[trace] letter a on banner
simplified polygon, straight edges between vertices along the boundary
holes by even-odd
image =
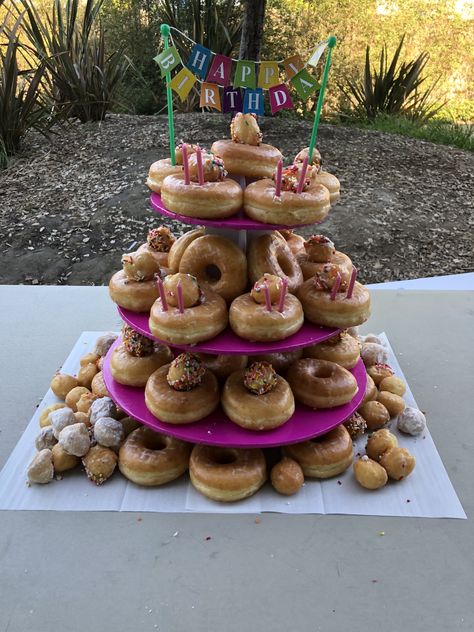
[[[195,44],[192,49],[188,61],[186,65],[191,71],[202,79],[205,80],[212,54],[210,50],[198,44]]]
[[[282,84],[277,86],[271,87],[269,90],[269,96],[271,111],[272,115],[278,111],[282,109],[293,109],[293,103],[290,95],[286,85]]]
[[[208,107],[221,111],[221,103],[220,99],[219,88],[216,84],[204,82],[201,87],[200,103],[200,107]]]
[[[319,83],[304,69],[303,69],[295,75],[291,80],[292,85],[293,85],[301,99],[305,100],[319,87]]]
[[[264,104],[263,91],[260,87],[255,89],[249,89],[245,90],[244,98],[243,111],[245,113],[252,113],[260,116],[264,116]]]
[[[187,68],[183,67],[173,78],[169,84],[172,89],[180,96],[181,102],[185,100],[193,86],[196,81],[194,74]]]
[[[232,59],[223,55],[217,54],[213,58],[211,65],[206,81],[218,84],[225,87],[229,85],[232,66]]]
[[[181,61],[179,54],[176,48],[174,46],[164,50],[153,59],[159,66],[161,70],[161,77],[163,78],[167,72],[169,72],[175,68]]]

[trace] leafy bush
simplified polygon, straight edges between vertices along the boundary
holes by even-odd
[[[51,94],[61,112],[70,117],[77,117],[81,122],[102,120],[115,102],[118,91],[128,69],[129,65],[122,46],[110,53],[106,53],[104,26],[98,17],[104,0],[87,0],[81,17],[79,13],[79,0],[66,0],[64,8],[59,0],[54,0],[52,11],[43,19],[31,0],[19,0],[26,11],[27,18],[24,29],[30,41],[29,49],[45,67],[51,79],[52,89]]]
[[[422,74],[425,68],[429,57],[427,53],[421,53],[415,60],[399,63],[400,54],[405,40],[403,36],[389,65],[387,47],[383,47],[380,54],[379,69],[372,69],[370,57],[370,46],[366,47],[366,57],[363,79],[356,81],[347,81],[347,84],[339,84],[340,88],[346,97],[352,102],[356,114],[373,121],[381,114],[397,115],[402,114],[414,119],[429,119],[443,106],[435,106],[431,99],[435,84],[425,90],[419,90],[425,80]]]
[[[33,128],[45,134],[54,122],[44,91],[42,90],[45,73],[44,65],[40,64],[37,68],[21,72],[19,67],[20,51],[19,33],[22,20],[20,16],[11,29],[7,28],[6,18],[0,26],[0,34],[6,35],[6,44],[0,47],[0,167],[6,166],[8,157],[14,154],[19,148],[21,141],[28,129]]]

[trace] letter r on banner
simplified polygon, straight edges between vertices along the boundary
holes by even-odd
[[[257,115],[264,116],[264,106],[263,91],[260,87],[255,89],[249,89],[245,90],[244,98],[243,111],[245,113],[253,113]]]
[[[212,54],[210,50],[198,44],[195,44],[192,49],[187,64],[186,64],[189,69],[202,79],[205,79]]]
[[[172,79],[169,84],[172,89],[180,96],[181,102],[185,100],[193,86],[196,81],[194,74],[187,68],[183,67]]]
[[[200,103],[200,107],[208,107],[221,111],[221,103],[220,99],[219,88],[216,84],[204,82],[201,87]]]
[[[293,103],[287,87],[285,84],[280,84],[280,85],[269,88],[269,95],[271,111],[272,115],[278,111],[282,109],[293,109]]]

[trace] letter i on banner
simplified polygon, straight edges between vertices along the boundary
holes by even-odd
[[[206,76],[209,64],[211,59],[212,53],[210,50],[198,44],[195,44],[192,49],[188,61],[186,65],[191,71],[199,77],[204,80]]]
[[[204,82],[201,87],[200,103],[200,107],[208,107],[221,111],[221,103],[220,99],[219,88],[216,84]]]
[[[254,89],[249,89],[245,90],[244,98],[243,111],[245,113],[251,113],[255,114],[259,116],[264,116],[264,106],[263,89],[259,88]]]
[[[242,112],[243,108],[243,103],[242,92],[240,88],[226,87],[223,94],[223,113],[233,112]]]
[[[193,86],[196,81],[194,74],[187,68],[183,67],[173,78],[169,84],[169,85],[180,97],[181,101],[185,100]]]
[[[164,50],[153,59],[159,65],[161,72],[162,79],[168,71],[169,72],[175,68],[181,61],[179,54],[176,48],[173,46]]]
[[[278,111],[282,109],[293,109],[293,103],[287,87],[285,84],[280,84],[280,85],[269,88],[269,96],[271,111],[272,115]]]

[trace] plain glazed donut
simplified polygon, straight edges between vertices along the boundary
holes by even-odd
[[[277,373],[284,373],[295,361],[300,359],[303,355],[303,349],[299,349],[289,352],[278,352],[267,354],[262,354],[249,357],[250,362],[267,362],[271,364]]]
[[[252,341],[273,341],[282,340],[297,332],[303,325],[304,317],[300,302],[294,295],[288,293],[285,298],[282,313],[274,306],[271,312],[267,310],[265,304],[256,302],[252,297],[251,292],[238,297],[232,302],[229,312],[229,322],[233,331],[242,338]]]
[[[314,177],[313,181],[317,184],[323,186],[329,191],[330,197],[330,202],[331,206],[335,205],[340,198],[340,183],[337,177],[330,173],[322,170]]]
[[[151,430],[145,427],[140,427],[130,433],[120,448],[118,465],[121,472],[126,478],[139,485],[146,486],[158,486],[174,480],[183,474],[188,468],[191,445],[177,439]]]
[[[249,278],[253,284],[266,273],[268,273],[288,280],[288,291],[294,294],[303,282],[303,275],[295,257],[291,250],[279,233],[276,231],[274,232],[262,235],[252,241],[249,245],[247,254]]]
[[[189,464],[190,478],[193,485],[200,493],[213,500],[228,502],[236,501],[250,496],[257,492],[267,479],[266,464],[262,449],[242,449],[195,445],[191,453]]]
[[[122,269],[113,275],[109,283],[109,293],[111,298],[115,303],[124,308],[134,312],[148,312],[159,295],[156,280],[154,279],[143,281],[134,281],[129,279]]]
[[[294,398],[289,385],[284,378],[276,374],[272,367],[267,363],[258,362],[251,365],[248,369],[235,372],[228,377],[224,386],[221,399],[222,406],[229,419],[241,427],[255,431],[272,429],[281,426],[293,415],[295,407]]]
[[[122,343],[114,348],[110,361],[110,372],[115,381],[124,385],[138,387],[144,387],[148,379],[152,373],[165,364],[170,363],[173,357],[170,349],[164,345],[156,346],[151,353],[141,356],[136,356],[131,354]]]
[[[267,224],[277,224],[288,226],[295,226],[303,224],[312,224],[322,221],[327,215],[330,209],[330,198],[329,191],[323,186],[319,184],[313,184],[308,188],[300,193],[282,190],[279,198],[275,194],[275,183],[266,177],[265,179],[254,182],[247,186],[244,192],[243,204],[246,215],[255,220]]]
[[[217,379],[211,371],[203,368],[203,372],[199,377],[197,382],[185,390],[178,390],[177,386],[171,386],[169,382],[169,374],[173,363],[163,366],[153,373],[148,380],[145,389],[145,403],[149,411],[160,420],[164,422],[177,425],[190,423],[202,419],[215,410],[219,403],[219,391]],[[179,359],[190,354],[182,354],[175,359],[174,363]]]
[[[283,446],[283,454],[298,462],[302,468],[304,475],[313,478],[323,479],[338,475],[343,472],[351,465],[353,456],[353,447],[351,438],[349,433],[343,425],[339,425],[328,433],[305,442],[293,445]]]
[[[247,260],[240,248],[229,239],[216,235],[204,235],[192,241],[185,250],[180,260],[179,272],[193,274],[200,284],[205,283],[215,292],[221,296],[228,302],[230,302],[245,291],[247,284]]]
[[[201,297],[197,305],[185,308],[182,314],[178,308],[168,306],[166,312],[162,308],[161,299],[157,299],[152,306],[150,313],[149,324],[150,330],[153,336],[169,344],[192,344],[211,339],[226,328],[228,320],[227,304],[223,298],[208,288],[201,288]]]
[[[198,355],[204,367],[210,370],[220,380],[224,380],[232,373],[244,369],[247,365],[248,357],[244,355],[234,354],[227,354],[215,355],[199,353]]]
[[[177,164],[172,166],[170,157],[166,159],[162,159],[155,162],[150,166],[148,176],[146,183],[150,190],[157,193],[161,192],[163,181],[167,176],[175,174],[182,174],[183,170],[182,166]]]
[[[320,343],[305,348],[304,352],[304,356],[334,362],[347,369],[353,368],[359,360],[360,356],[360,348],[358,342],[351,336],[344,332],[340,332],[334,336]]]
[[[304,250],[305,238],[295,233],[291,230],[281,230],[277,231],[285,240],[293,254],[296,256],[301,253],[305,252]]]
[[[368,402],[376,399],[378,394],[378,389],[370,375],[367,372],[366,377],[366,386],[363,401],[362,399],[361,405],[362,405]]]
[[[211,148],[212,152],[220,156],[223,160],[226,168],[230,174],[244,176],[250,178],[270,178],[282,156],[281,152],[276,148],[270,145],[263,143],[257,146],[234,142],[231,140],[220,140],[214,142]]]
[[[350,402],[357,393],[358,389],[357,381],[351,373],[342,367],[332,362],[310,358],[303,358],[294,363],[288,371],[287,378],[296,399],[306,405],[315,409],[322,408],[332,408]]]
[[[204,235],[206,231],[201,227],[188,231],[176,240],[171,247],[168,256],[168,267],[171,273],[178,273],[181,259],[185,251],[192,241]]]
[[[365,287],[356,281],[351,298],[347,298],[346,291],[337,292],[334,300],[331,300],[331,292],[318,289],[313,279],[306,280],[298,291],[297,295],[303,306],[305,317],[314,324],[331,327],[346,328],[361,324],[369,318],[371,305],[370,293]]]
[[[165,207],[175,213],[189,217],[209,219],[226,218],[232,216],[242,207],[243,193],[239,184],[230,178],[225,178],[221,181],[206,181],[201,185],[195,181],[185,185],[184,174],[167,175],[162,184],[161,197]]]

